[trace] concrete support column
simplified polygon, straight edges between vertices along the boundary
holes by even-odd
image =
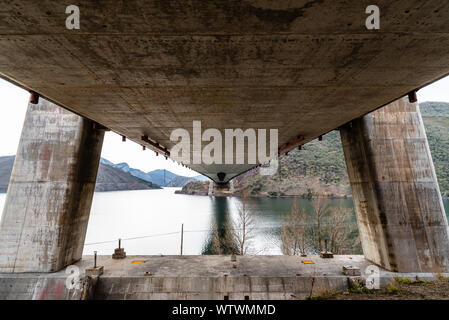
[[[92,122],[65,110],[41,97],[37,104],[29,104],[13,169],[0,225],[0,272],[51,272],[59,270],[76,261],[81,259],[102,147],[104,131],[95,129]]]
[[[356,212],[364,255],[369,260],[391,271],[406,272],[436,272],[449,271],[449,229],[419,107],[417,103],[411,103],[404,97],[380,109],[354,121],[341,129],[341,136]]]

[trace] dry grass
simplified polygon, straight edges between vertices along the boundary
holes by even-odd
[[[374,290],[366,291],[362,289],[352,289],[342,293],[335,293],[327,292],[320,295],[319,298],[325,300],[449,300],[449,277],[440,276],[436,281],[414,281],[402,278],[396,278],[388,287],[378,290]]]

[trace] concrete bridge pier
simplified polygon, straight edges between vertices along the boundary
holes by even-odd
[[[441,272],[449,270],[449,229],[423,123],[418,104],[409,102],[408,98],[404,97],[341,128],[341,136],[356,212],[363,250],[365,258],[391,271],[406,272]]]
[[[0,272],[50,272],[57,271],[81,259],[99,163],[104,134],[101,127],[50,102],[32,95],[26,116],[9,186],[0,226]]]

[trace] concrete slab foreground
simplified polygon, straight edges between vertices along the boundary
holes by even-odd
[[[318,256],[301,257],[297,256],[237,256],[237,268],[232,268],[231,256],[129,256],[124,259],[116,260],[109,256],[98,256],[97,263],[104,266],[104,274],[96,279],[96,284],[91,295],[92,299],[132,300],[151,299],[195,300],[200,299],[229,300],[290,299],[302,299],[311,295],[318,295],[328,290],[344,290],[348,288],[349,279],[356,279],[343,274],[343,266],[351,265],[361,270],[363,276],[369,276],[366,272],[377,268],[361,256],[336,256],[332,259],[323,259]],[[69,267],[79,270],[79,280],[72,289],[66,289],[67,279],[72,276],[65,270],[54,273],[20,274],[0,273],[0,299],[81,299],[82,283],[86,283],[85,270],[93,265],[93,256],[84,256],[82,260]],[[413,280],[418,277],[422,280],[436,279],[437,275],[429,273],[395,273],[378,268],[379,286],[386,286],[396,277],[406,277]],[[302,261],[312,261],[313,263],[303,263]]]

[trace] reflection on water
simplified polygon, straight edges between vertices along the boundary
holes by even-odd
[[[229,236],[229,231],[236,214],[240,198],[223,198],[181,195],[174,194],[175,188],[165,188],[161,190],[148,190],[95,193],[89,223],[84,254],[91,254],[95,249],[100,254],[112,254],[117,245],[117,238],[124,239],[122,243],[128,255],[145,254],[153,254],[176,255],[180,253],[181,224],[184,223],[184,246],[183,250],[185,255],[210,254],[215,252],[230,253],[235,249],[235,245]],[[248,208],[254,212],[256,220],[254,244],[255,252],[262,254],[281,254],[279,239],[280,228],[282,219],[288,215],[293,198],[249,198],[248,203]],[[341,205],[352,207],[352,199],[330,200],[332,205],[336,206]],[[298,199],[298,205],[310,212],[310,200]],[[0,194],[0,209],[2,210],[6,194]],[[446,213],[449,213],[449,200],[444,200]]]
[[[233,226],[230,215],[231,210],[228,199],[224,197],[210,197],[211,207],[211,213],[210,230],[208,238],[203,247],[202,254],[216,255],[219,254],[238,254],[238,247],[233,235],[232,230]]]

